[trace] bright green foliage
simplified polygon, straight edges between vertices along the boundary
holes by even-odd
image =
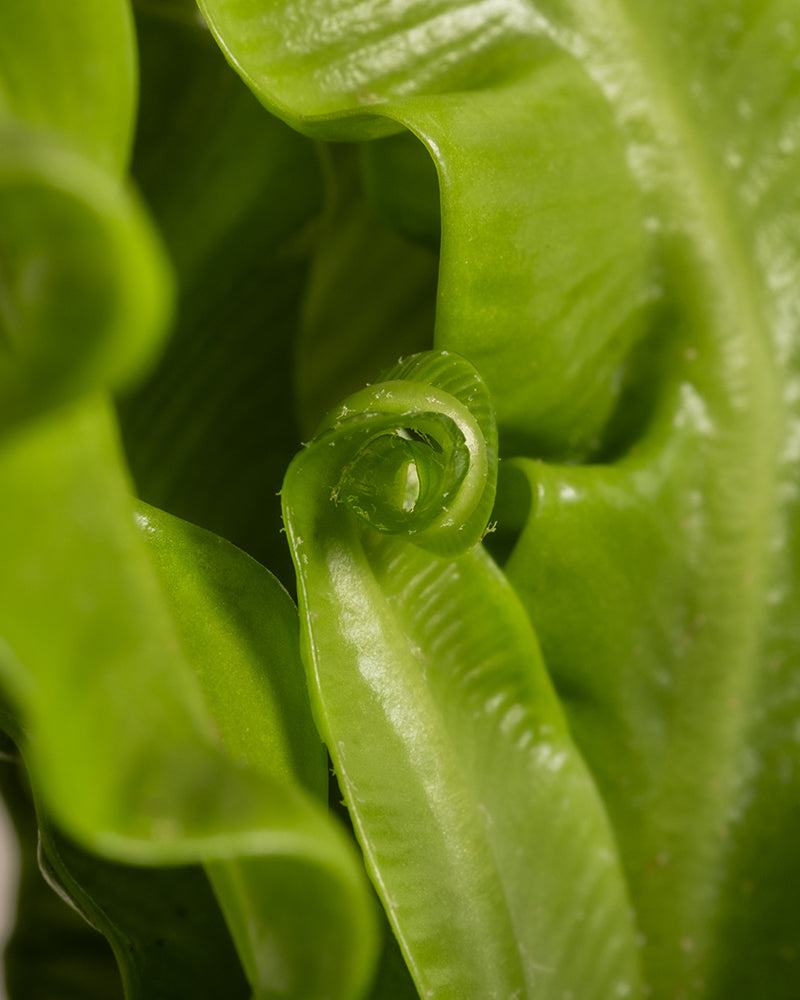
[[[561,997],[570,991],[600,998],[639,983],[635,935],[611,831],[592,782],[570,738],[542,662],[532,629],[509,584],[476,542],[486,521],[493,493],[495,432],[488,394],[472,368],[456,356],[419,354],[368,390],[350,396],[290,467],[284,487],[285,519],[296,562],[312,702],[374,879],[422,995],[465,1000],[490,996]]]
[[[85,856],[59,840],[63,834],[119,864],[205,864],[255,997],[348,997],[362,993],[371,973],[374,944],[372,901],[355,853],[325,812],[326,767],[301,683],[294,606],[273,576],[227,543],[158,513],[139,513],[139,529],[109,401],[97,392],[118,382],[118,367],[131,375],[135,357],[162,327],[168,279],[161,251],[141,222],[116,221],[124,191],[117,177],[87,163],[79,177],[83,202],[71,197],[70,157],[78,157],[77,149],[42,159],[44,180],[18,191],[29,161],[6,146],[13,167],[3,179],[3,280],[10,390],[3,397],[7,425],[0,449],[0,512],[7,527],[22,520],[31,530],[3,531],[0,547],[0,666],[10,704],[7,727],[23,752],[39,808],[48,816],[42,843],[54,876],[113,944],[128,997],[175,996],[183,943],[173,936],[176,963],[169,966],[150,937],[159,920],[135,876],[104,864],[95,875]],[[204,879],[196,874],[149,880],[153,892],[170,892],[175,906],[205,908],[194,921],[217,936],[220,920]],[[49,297],[36,294],[41,251],[43,241],[46,269],[70,294],[58,313]],[[81,333],[90,343],[85,355],[67,352],[72,371],[53,388],[49,367],[61,378],[60,343]],[[208,977],[192,993],[218,997],[229,985]],[[105,268],[131,304],[104,294]],[[122,73],[133,57],[129,42],[108,71]],[[28,295],[31,312],[15,310],[20,290]],[[95,245],[105,237],[101,224],[122,249]],[[105,901],[114,885],[124,904]],[[46,335],[57,347],[46,350],[37,342]],[[310,962],[306,941],[317,943]],[[53,820],[63,833],[47,832]]]
[[[0,11],[0,115],[34,129],[53,134],[91,161],[117,175],[125,170],[135,127],[136,105],[136,48],[132,11],[126,0],[75,0],[68,5],[45,0],[9,0]]]
[[[12,763],[3,784],[23,839],[39,825],[45,870],[112,945],[125,997],[272,997],[419,1000],[796,1000],[800,978],[800,633],[798,623],[798,345],[800,341],[800,5],[797,0],[396,0],[5,0],[0,6],[0,664],[3,727],[20,748],[33,796]],[[113,996],[108,954],[34,882],[28,843],[19,924],[8,953],[9,985],[17,997]],[[30,949],[43,953],[38,983]]]

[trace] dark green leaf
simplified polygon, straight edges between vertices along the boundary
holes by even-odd
[[[197,24],[143,12],[138,19],[142,82],[141,105],[133,170],[162,232],[178,273],[177,325],[162,363],[146,383],[120,403],[123,438],[139,494],[153,504],[215,531],[249,551],[287,579],[291,577],[287,551],[279,532],[279,490],[285,468],[300,442],[292,399],[293,342],[299,322],[300,297],[308,268],[313,222],[321,207],[321,181],[314,147],[268,115],[230,71],[207,32]]]
[[[324,414],[350,393],[361,387],[374,373],[393,364],[399,356],[431,347],[433,337],[438,259],[432,251],[409,243],[380,220],[371,205],[361,182],[357,150],[347,146],[329,146],[326,158],[329,208],[319,240],[309,284],[304,295],[303,321],[294,344],[296,369],[296,405],[305,437],[311,436]]]

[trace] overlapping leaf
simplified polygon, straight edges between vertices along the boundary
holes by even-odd
[[[170,292],[169,273],[161,246],[136,199],[118,178],[100,169],[56,137],[0,117],[0,433],[27,418],[88,391],[129,382],[150,363],[161,344],[169,312]]]
[[[241,565],[212,539],[187,541],[176,528],[160,543],[163,525],[148,518],[147,531],[155,531],[156,560],[162,574],[179,573],[190,600],[171,587],[181,624],[178,632],[151,563],[135,533],[127,483],[120,473],[113,429],[98,402],[90,401],[17,433],[4,447],[0,459],[3,523],[11,523],[22,509],[37,534],[3,535],[2,623],[4,680],[20,716],[33,783],[45,808],[69,834],[85,846],[123,861],[154,864],[207,862],[255,995],[357,995],[369,970],[371,947],[369,900],[346,842],[286,771],[290,756],[281,731],[268,724],[270,696],[264,671],[264,653],[290,669],[293,608],[273,578],[255,564]],[[230,602],[247,577],[263,632],[245,621],[253,608]],[[294,710],[276,714],[299,735],[303,709],[295,702]],[[24,610],[33,606],[47,608],[48,629]],[[315,939],[313,961],[308,961],[307,934]],[[238,692],[244,699],[232,717],[230,704]],[[232,576],[223,567],[231,557],[238,563]],[[256,677],[262,697],[251,694]],[[188,665],[196,662],[200,684]],[[286,710],[286,696],[275,701]]]
[[[606,813],[572,741],[545,673],[533,633],[510,586],[478,545],[491,508],[496,460],[493,416],[485,388],[469,364],[454,355],[417,355],[370,388],[348,398],[323,425],[316,439],[291,465],[283,490],[285,517],[297,569],[310,685],[317,722],[328,744],[366,858],[421,995],[443,998],[606,996],[638,989],[638,958],[629,903]]]
[[[137,15],[141,70],[141,96],[133,171],[164,238],[176,269],[178,296],[175,326],[162,363],[143,384],[121,401],[120,416],[127,457],[140,495],[152,504],[213,530],[248,551],[286,579],[291,577],[289,556],[279,530],[280,507],[277,494],[287,465],[301,437],[293,417],[291,368],[303,290],[322,196],[318,158],[314,145],[268,115],[227,66],[195,9],[193,18],[168,19],[169,8],[148,6]]]
[[[151,362],[162,340],[169,314],[170,284],[165,258],[150,224],[122,177],[135,124],[135,51],[130,10],[125,0],[84,0],[68,9],[41,2],[25,3],[14,0],[0,11],[0,432],[23,419],[87,391],[131,381]]]
[[[268,105],[301,129],[333,137],[367,138],[401,122],[420,135],[438,164],[443,208],[442,255],[436,341],[475,360],[496,396],[503,454],[527,455],[501,485],[502,552],[515,547],[506,571],[527,606],[572,728],[610,808],[642,928],[647,985],[654,997],[793,997],[800,936],[795,849],[798,833],[797,746],[791,720],[797,717],[796,424],[797,419],[798,131],[800,112],[798,9],[795,0],[638,4],[616,1],[360,4],[320,2],[265,7],[259,0],[200,3],[229,58]],[[587,468],[542,464],[541,459],[595,459]]]
[[[368,983],[374,946],[371,900],[355,853],[301,783],[326,790],[326,764],[310,721],[297,665],[295,610],[273,576],[219,540],[153,514],[146,515],[146,544],[134,525],[131,493],[108,400],[103,393],[139,371],[164,326],[169,275],[151,229],[119,176],[131,123],[133,46],[127,6],[80,5],[66,36],[104,96],[81,117],[81,102],[90,102],[82,72],[73,74],[57,33],[51,38],[43,24],[44,6],[13,4],[4,15],[15,57],[4,60],[4,144],[2,148],[0,260],[3,300],[3,435],[0,444],[0,606],[0,671],[11,711],[5,718],[26,757],[45,832],[53,822],[83,849],[73,853],[57,832],[44,837],[46,855],[62,883],[115,946],[128,996],[173,996],[181,961],[166,965],[147,927],[147,896],[130,872],[92,865],[87,849],[124,864],[206,864],[255,996],[360,996]],[[37,25],[64,59],[51,61],[68,91],[50,106],[47,95],[60,80],[40,77],[48,53],[38,47]],[[194,905],[207,905],[187,874],[171,884]],[[114,129],[106,128],[105,99],[115,108]],[[171,945],[180,951],[178,924]]]
[[[150,868],[111,861],[82,849],[63,835],[41,811],[36,815],[20,762],[5,764],[2,775],[3,794],[19,834],[23,864],[15,930],[6,950],[4,963],[8,996],[93,998],[109,1000],[113,997],[171,998],[185,989],[197,997],[217,998],[222,993],[243,1000],[252,995],[203,868],[195,865]]]

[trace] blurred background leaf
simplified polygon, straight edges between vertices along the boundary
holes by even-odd
[[[141,68],[140,111],[133,170],[174,261],[178,285],[177,319],[164,359],[148,381],[120,402],[119,411],[126,452],[139,496],[154,505],[214,531],[251,553],[293,586],[286,547],[280,534],[278,493],[283,472],[300,441],[292,395],[293,350],[317,220],[322,206],[322,178],[315,146],[267,114],[232,73],[200,22],[167,17],[153,3],[137,10]]]

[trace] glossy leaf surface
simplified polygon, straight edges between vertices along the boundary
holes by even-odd
[[[162,369],[120,408],[136,480],[146,496],[217,529],[272,562],[279,543],[275,491],[298,432],[288,415],[295,346],[301,421],[363,384],[375,358],[394,357],[427,341],[467,356],[482,374],[498,418],[503,465],[491,547],[504,572],[477,545],[491,511],[495,449],[484,390],[445,376],[446,363],[415,360],[346,401],[290,470],[285,499],[303,600],[316,719],[333,753],[374,878],[423,996],[553,998],[644,994],[662,1000],[796,1000],[800,935],[797,571],[797,330],[800,11],[796,0],[634,3],[630,0],[363,0],[200,0],[212,32],[263,103],[305,134],[340,141],[409,130],[348,158],[321,153],[329,200],[321,226],[316,148],[263,114],[226,70],[187,0],[141,0],[139,26],[145,80],[135,169],[178,266],[179,332]],[[0,493],[0,659],[42,802],[81,844],[136,861],[206,860],[251,980],[265,996],[366,990],[372,934],[358,864],[294,774],[318,789],[321,763],[296,678],[287,598],[238,552],[149,511],[144,539],[132,528],[130,491],[106,403],[85,396],[137,377],[152,357],[166,319],[166,269],[140,208],[121,181],[132,129],[134,54],[128,3],[82,0],[67,6],[12,0],[0,12]],[[413,995],[390,947],[374,991]],[[429,171],[419,169],[424,145],[439,172],[441,227]],[[89,860],[74,893],[91,892],[103,869]],[[433,271],[441,248],[434,329]],[[146,911],[129,896],[131,926]],[[284,626],[265,629],[260,606]],[[312,286],[302,288],[313,245]]]
[[[643,933],[646,988],[656,997],[791,997],[796,992],[800,910],[797,906],[798,751],[790,719],[797,718],[796,497],[798,202],[798,8],[795,0],[640,4],[613,1],[362,4],[357,9],[323,2],[271,9],[260,33],[252,27],[265,8],[256,0],[202,6],[229,57],[267,104],[299,128],[331,137],[369,138],[386,127],[375,116],[402,123],[420,136],[437,162],[442,196],[442,242],[436,344],[466,354],[484,374],[497,404],[502,454],[520,458],[501,486],[499,553],[512,553],[506,569],[529,614],[573,730],[611,813]],[[272,32],[278,17],[289,17],[290,45]]]
[[[125,864],[206,864],[233,935],[255,997],[359,997],[368,984],[374,948],[372,902],[355,854],[322,808],[300,787],[296,775],[317,793],[326,788],[326,763],[304,699],[296,645],[296,612],[275,578],[217,539],[150,513],[146,520],[147,548],[134,528],[130,492],[108,403],[94,393],[138,374],[165,317],[166,267],[143,215],[100,155],[91,163],[92,135],[82,136],[80,122],[35,89],[38,52],[30,56],[31,22],[21,11],[9,30],[20,51],[21,77],[7,59],[2,188],[6,432],[0,445],[2,523],[10,525],[24,515],[27,531],[2,534],[0,670],[14,709],[8,725],[21,741],[41,808],[44,851],[56,879],[117,951],[127,997],[174,996],[178,985],[197,994],[181,971],[181,921],[156,939],[153,932],[170,917],[158,909],[158,888],[171,888],[171,903],[193,907],[193,948],[220,925],[199,871],[137,877]],[[241,971],[230,974],[224,936],[205,956],[214,969],[199,991],[230,995],[242,986]],[[78,37],[92,11],[85,5],[73,12],[75,52],[102,83],[89,41]],[[103,97],[117,101],[115,128],[130,129],[131,117],[110,84]],[[109,33],[104,53],[126,66]],[[131,54],[128,5],[119,8]],[[202,976],[202,965],[188,957],[192,976]],[[97,12],[98,37],[110,24]],[[89,114],[103,114],[84,92]],[[114,860],[93,862],[87,850]],[[231,222],[222,210],[221,231]]]
[[[327,761],[309,709],[297,639],[297,610],[286,592],[267,570],[218,536],[151,507],[140,505],[135,516],[151,561],[159,577],[186,652],[215,723],[216,733],[231,755],[263,775],[299,779],[320,800],[327,795]]]
[[[323,423],[316,438],[291,466],[283,490],[285,518],[297,568],[309,679],[318,726],[324,734],[372,875],[422,996],[449,998],[574,995],[605,997],[617,990],[636,990],[638,966],[629,906],[605,812],[572,741],[546,675],[532,630],[508,583],[477,544],[485,528],[493,491],[496,438],[488,396],[474,369],[457,356],[436,353],[414,356],[370,388],[351,397]]]

